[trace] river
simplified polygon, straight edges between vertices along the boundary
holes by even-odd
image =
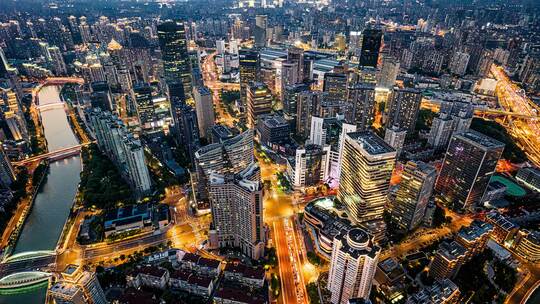
[[[73,202],[80,179],[81,161],[79,155],[69,158],[50,163],[50,169],[47,177],[36,197],[33,208],[27,219],[15,248],[14,253],[39,250],[54,250],[57,243]],[[64,108],[50,108],[41,113],[42,122],[49,151],[53,151],[77,145],[78,141],[69,125]],[[0,304],[9,303],[44,303],[46,288],[40,287],[23,294],[0,296]],[[42,88],[38,95],[40,104],[46,104],[58,102],[61,87],[55,86],[47,86]]]

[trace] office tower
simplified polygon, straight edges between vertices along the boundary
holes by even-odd
[[[448,203],[453,209],[466,211],[470,209],[480,202],[491,177],[495,171],[497,163],[504,149],[504,144],[483,134],[472,130],[455,134],[451,138],[435,188],[444,202]]]
[[[537,263],[540,262],[540,232],[536,231],[531,231],[523,229],[519,231],[516,237],[515,246],[515,251],[518,255],[527,260],[533,263]]]
[[[432,278],[438,280],[449,279],[453,278],[458,272],[465,258],[466,253],[466,249],[461,245],[455,241],[449,242],[444,240],[439,246],[434,258],[433,259],[430,264],[428,274]]]
[[[3,148],[1,146],[0,149],[0,187],[3,189],[8,189],[15,180],[16,178],[13,168],[9,159],[5,153]]]
[[[211,128],[215,123],[215,119],[214,112],[212,95],[210,91],[207,87],[194,87],[193,94],[195,102],[195,107],[197,115],[198,127],[200,133],[200,137],[210,139]]]
[[[466,249],[466,255],[465,253],[464,263],[472,259],[476,255],[482,252],[485,248],[487,242],[491,235],[494,230],[494,226],[489,223],[478,220],[474,220],[469,226],[461,228],[456,235],[455,240]]]
[[[387,126],[392,126],[396,125],[403,129],[407,130],[409,135],[414,132],[422,97],[421,93],[414,89],[398,89],[400,90],[393,91],[389,99],[389,103],[387,107]]]
[[[285,144],[290,137],[290,125],[288,121],[284,119],[282,115],[276,114],[270,114],[259,117],[257,124],[257,131],[259,138],[259,142],[267,147],[273,148],[274,144],[278,145]]]
[[[421,223],[423,219],[425,211],[430,199],[437,176],[437,172],[435,168],[427,164],[420,161],[408,161],[405,166],[402,174],[402,178],[395,198],[391,204],[391,214],[392,222],[396,224],[399,228],[405,231],[410,231],[416,229]]]
[[[256,127],[257,119],[260,115],[269,114],[272,109],[272,103],[273,99],[272,95],[270,91],[266,85],[260,82],[251,82],[248,87],[247,92],[247,107],[248,119],[247,121],[248,127],[252,128]]]
[[[260,180],[260,170],[257,164],[253,163],[236,175],[231,173],[222,174],[214,173],[210,175],[209,191],[213,222],[212,229],[209,233],[209,244],[211,248],[223,248],[232,247],[239,248],[241,252],[252,259],[257,260],[264,256],[265,240],[264,236],[265,232],[263,221],[263,192]]]
[[[208,199],[208,185],[210,175],[214,173],[223,175],[229,173],[238,174],[252,164],[254,160],[253,152],[254,148],[253,140],[254,134],[253,130],[247,130],[241,134],[220,143],[214,143],[203,147],[195,152],[195,164],[197,175],[197,196],[201,202]]]
[[[468,63],[469,65],[470,55],[467,53],[458,51],[454,53],[449,64],[449,69],[452,74],[454,74],[462,76],[466,74]]]
[[[136,109],[140,125],[142,129],[152,129],[154,123],[156,119],[155,111],[152,96],[152,87],[148,85],[143,84],[134,88],[134,92]]]
[[[157,26],[158,36],[162,57],[165,81],[169,89],[171,100],[174,103],[179,101],[183,102],[191,97],[192,87],[192,79],[190,61],[187,46],[187,40],[185,30],[185,26],[183,22],[173,21],[167,21]]]
[[[104,304],[108,303],[95,273],[83,270],[80,266],[71,264],[62,272],[61,277],[56,283],[49,288],[49,296],[58,304]]]
[[[297,104],[296,127],[296,134],[302,137],[306,137],[310,134],[311,119],[321,101],[323,95],[321,92],[311,91],[303,91],[298,94]]]
[[[291,47],[288,49],[287,56],[287,61],[290,62],[296,63],[297,68],[298,82],[299,83],[309,79],[309,73],[307,76],[304,70],[304,50],[300,48],[295,47]]]
[[[294,62],[287,61],[283,61],[281,64],[280,71],[278,75],[278,80],[276,80],[277,84],[276,85],[276,91],[281,92],[281,100],[283,100],[284,96],[283,88],[287,86],[293,85],[301,82],[301,77],[298,73],[298,63]]]
[[[377,67],[380,45],[381,47],[382,31],[377,29],[365,29],[362,36],[362,41],[361,52],[359,60],[359,65],[362,66]]]
[[[239,52],[239,68],[240,90],[240,94],[242,106],[243,107],[242,111],[244,111],[247,106],[247,93],[249,85],[252,82],[258,81],[259,67],[259,60],[260,56],[258,51],[249,49],[241,49]]]
[[[453,121],[449,114],[444,112],[440,112],[438,117],[434,118],[432,123],[428,137],[428,144],[433,147],[436,151],[440,151],[445,150],[448,144],[450,138],[453,132]]]
[[[303,147],[297,148],[295,158],[288,159],[287,166],[288,172],[290,177],[293,182],[294,189],[302,189],[306,187],[311,187],[316,186],[327,179],[328,177],[330,162],[330,146],[322,146],[314,144],[308,144]]]
[[[58,47],[50,47],[48,48],[48,52],[50,55],[51,61],[53,68],[53,70],[56,76],[66,75],[67,73],[67,68],[60,50]]]
[[[327,92],[326,100],[339,102],[343,102],[347,96],[347,85],[348,81],[347,78],[347,74],[343,73],[325,73],[324,77],[323,92]]]
[[[370,84],[356,84],[349,87],[347,91],[347,111],[345,114],[346,121],[351,124],[356,124],[358,130],[362,131],[370,129],[374,120],[375,108],[375,87]]]
[[[334,238],[330,266],[327,289],[331,292],[330,302],[333,304],[347,304],[350,299],[354,298],[369,299],[371,289],[379,257],[382,249],[373,243],[373,237],[364,230],[359,228],[354,228],[348,231],[343,230]]]
[[[399,60],[398,60],[393,57],[385,56],[382,60],[382,65],[380,70],[377,76],[377,88],[392,89],[396,83],[396,79],[399,72],[400,64]]]
[[[302,92],[309,91],[309,86],[305,84],[294,84],[296,85],[286,86],[283,90],[283,101],[282,99],[284,117],[290,124],[292,133],[296,133],[297,108],[299,95]]]
[[[198,125],[198,121],[195,109],[189,105],[182,103],[180,103],[172,106],[174,113],[176,117],[177,130],[178,142],[179,146],[183,147],[186,154],[190,156],[191,164],[194,164],[195,158],[195,151],[200,148],[200,141]]]
[[[396,151],[374,133],[370,131],[363,131],[345,134],[344,139],[341,164],[340,185],[337,198],[346,206],[350,217],[354,222],[363,223],[381,220],[382,218],[390,181],[396,157]]]
[[[89,114],[89,119],[96,137],[99,148],[117,167],[120,173],[134,191],[137,197],[145,196],[150,193],[152,185],[144,153],[144,149],[140,140],[134,138],[132,133],[129,132],[124,124],[120,119],[109,112],[105,112],[98,108],[94,108]]]
[[[259,48],[266,46],[266,43],[267,39],[266,34],[268,22],[268,17],[265,15],[256,15],[255,20],[255,27],[253,32],[254,34],[255,46]]]

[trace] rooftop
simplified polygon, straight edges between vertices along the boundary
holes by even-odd
[[[395,149],[388,144],[381,138],[372,131],[363,131],[359,132],[347,133],[347,136],[354,140],[361,145],[363,149],[371,155],[378,155],[382,154],[395,152]]]
[[[466,131],[459,133],[453,136],[461,138],[469,142],[482,147],[486,149],[504,148],[505,145],[499,141],[492,138],[482,133],[470,129]]]

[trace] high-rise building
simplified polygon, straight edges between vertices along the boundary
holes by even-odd
[[[379,257],[381,252],[381,248],[374,244],[373,239],[365,230],[358,228],[354,228],[348,231],[343,230],[334,238],[330,265],[330,269],[327,288],[331,293],[330,303],[335,304],[348,304],[350,299],[359,298],[367,300],[369,297]]]
[[[432,123],[428,137],[428,144],[433,147],[436,151],[440,151],[445,150],[448,144],[450,138],[453,132],[453,121],[449,114],[444,112],[441,112],[438,117],[434,118]]]
[[[195,151],[200,148],[200,141],[198,125],[198,121],[195,109],[189,105],[182,103],[180,103],[173,106],[174,115],[176,116],[177,132],[179,146],[183,147],[187,155],[189,155],[192,164],[194,164],[195,158]]]
[[[268,19],[267,15],[256,15],[255,20],[255,27],[253,32],[254,34],[255,46],[260,48],[266,46],[267,36],[266,38],[266,33],[268,25]]]
[[[297,72],[298,78],[299,76],[298,82],[302,82],[305,80],[309,79],[309,73],[307,76],[304,70],[304,50],[300,48],[294,47],[290,47],[288,50],[287,57],[287,61],[296,63],[297,67]]]
[[[392,89],[396,83],[396,79],[399,72],[400,64],[399,60],[388,56],[384,56],[382,60],[382,65],[380,70],[377,76],[377,88]]]
[[[399,127],[395,125],[391,127],[385,129],[385,135],[384,139],[386,143],[387,143],[396,150],[396,154],[398,158],[401,153],[402,148],[403,149],[407,133],[407,131],[399,128]]]
[[[434,282],[431,286],[427,286],[423,288],[418,292],[414,294],[409,296],[405,304],[415,304],[422,303],[429,304],[427,303],[436,304],[458,304],[461,297],[460,291],[457,285],[448,279],[442,279]]]
[[[0,188],[5,189],[9,189],[10,186],[16,178],[15,175],[13,168],[9,159],[5,153],[3,148],[1,146],[0,148]]]
[[[462,265],[466,255],[466,249],[461,245],[455,241],[449,242],[444,240],[439,246],[434,258],[433,259],[430,264],[428,274],[432,278],[438,280],[449,279],[453,278],[457,273]]]
[[[351,124],[356,124],[358,130],[362,131],[370,129],[374,120],[375,110],[375,86],[370,84],[356,84],[349,87],[347,91],[347,103],[348,107],[345,116],[346,121]]]
[[[263,221],[263,192],[262,185],[260,181],[260,169],[256,163],[252,163],[237,175],[230,173],[223,174],[215,173],[210,174],[209,179],[209,192],[213,223],[212,228],[209,233],[209,241],[210,247],[217,248],[233,247],[239,248],[241,252],[252,259],[257,260],[264,256],[265,240],[265,231]]]
[[[313,144],[309,144],[302,147],[297,148],[295,158],[288,159],[287,166],[287,170],[295,188],[300,189],[307,187],[317,186],[319,183],[323,182],[328,178],[330,162],[330,146],[324,146]]]
[[[283,111],[285,119],[290,122],[293,133],[295,133],[296,129],[297,111],[298,99],[299,93],[309,91],[309,86],[305,84],[296,84],[291,86],[286,86],[283,90]]]
[[[495,170],[498,161],[504,149],[504,144],[479,132],[472,130],[454,134],[451,139],[437,180],[435,189],[439,193],[442,200],[451,205],[452,208],[458,210],[467,210],[479,203]]]
[[[108,156],[117,167],[120,173],[137,195],[139,197],[149,194],[152,184],[144,153],[144,149],[140,140],[134,138],[120,119],[108,112],[103,112],[100,108],[95,108],[89,114],[91,124],[101,151]]]
[[[79,265],[68,265],[61,275],[61,279],[49,288],[49,296],[58,304],[106,304],[108,302],[96,276],[95,273],[83,270]]]
[[[382,35],[382,31],[377,29],[367,29],[363,31],[362,37],[362,41],[361,52],[359,60],[359,65],[362,66],[377,67],[378,60],[379,54],[379,50],[381,46]]]
[[[363,224],[372,221],[378,221],[382,220],[384,209],[386,203],[391,177],[395,162],[396,154],[395,150],[374,133],[370,131],[364,131],[345,134],[342,150],[341,164],[340,185],[337,198],[346,206],[352,221]]]
[[[193,91],[193,95],[195,102],[195,107],[197,115],[198,126],[200,134],[200,137],[203,137],[207,139],[211,139],[211,128],[215,123],[215,119],[214,112],[212,95],[210,91],[207,87],[195,87]]]
[[[302,137],[306,137],[310,134],[311,120],[313,116],[320,104],[323,98],[324,93],[315,91],[311,91],[303,91],[298,94],[297,105],[296,128],[296,134]]]
[[[138,118],[142,129],[152,129],[154,123],[156,119],[152,93],[153,91],[152,87],[148,85],[141,85],[134,88],[135,105],[137,113]]]
[[[244,111],[247,104],[247,93],[249,85],[252,82],[258,81],[259,77],[260,60],[260,56],[258,51],[250,49],[239,49],[239,67],[240,89],[240,95],[242,106]]]
[[[273,147],[274,144],[284,144],[290,137],[290,126],[289,122],[284,119],[281,115],[275,114],[270,114],[259,117],[257,125],[257,132],[259,136],[259,142],[267,147]]]
[[[343,73],[325,73],[324,77],[323,92],[327,92],[326,100],[339,102],[343,102],[347,97],[347,85],[348,81],[347,78],[347,74]]]
[[[272,109],[272,103],[273,99],[272,95],[270,91],[266,85],[260,82],[251,82],[247,90],[247,109],[248,117],[247,121],[248,127],[252,128],[256,127],[257,119],[260,115],[269,114]]]
[[[254,148],[253,140],[254,136],[253,130],[247,130],[241,134],[220,143],[214,143],[203,147],[195,152],[195,161],[197,176],[197,196],[202,200],[208,199],[207,186],[210,174],[215,173],[223,175],[227,173],[231,173],[238,174],[252,164],[254,160],[253,152]]]
[[[51,61],[53,68],[53,70],[56,76],[66,75],[67,73],[67,68],[61,52],[59,48],[57,47],[50,47],[48,48],[48,52],[50,55]]]
[[[462,76],[466,73],[469,62],[470,56],[468,53],[458,51],[454,53],[449,64],[449,69],[451,73]]]
[[[422,222],[426,208],[429,202],[437,176],[436,168],[420,161],[409,161],[405,166],[402,175],[401,181],[395,198],[391,203],[391,216],[392,222],[396,224],[399,228],[405,231],[410,231],[416,229]]]
[[[170,98],[173,103],[180,101],[183,102],[191,97],[192,87],[192,80],[190,60],[187,47],[187,41],[184,22],[175,21],[167,21],[157,26],[159,43],[161,49],[165,81],[169,89]]]
[[[8,74],[9,71],[12,70],[10,67],[4,52],[2,48],[0,46],[0,78],[7,78]]]
[[[392,126],[396,125],[403,129],[407,130],[408,134],[412,134],[415,129],[416,119],[417,121],[422,96],[419,91],[412,89],[399,89],[392,92],[389,101],[387,109],[387,125]]]

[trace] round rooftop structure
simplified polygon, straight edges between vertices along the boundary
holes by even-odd
[[[367,247],[368,247],[370,241],[370,237],[368,233],[364,230],[360,228],[354,228],[350,230],[349,231],[347,235],[347,242],[352,248],[357,249],[363,249]]]

